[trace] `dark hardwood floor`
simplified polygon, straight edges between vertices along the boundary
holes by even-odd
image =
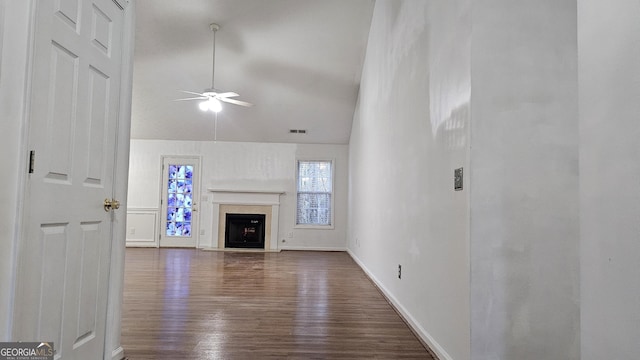
[[[183,249],[127,249],[122,327],[122,343],[128,360],[168,359],[433,359],[429,353],[348,254],[340,252],[318,252],[284,251],[279,253],[213,252]]]

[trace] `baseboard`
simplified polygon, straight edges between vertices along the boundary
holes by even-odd
[[[121,360],[125,358],[124,354],[124,350],[122,347],[118,347],[118,348],[112,351],[112,355],[111,359],[114,360]]]
[[[158,247],[157,244],[153,243],[143,242],[138,243],[136,242],[126,242],[125,245],[125,247],[130,248],[156,248]]]
[[[315,247],[293,246],[287,246],[285,247],[281,247],[280,250],[284,250],[305,251],[319,251],[338,252],[343,252],[347,251],[347,249],[342,247]]]
[[[383,285],[354,253],[350,249],[346,249],[347,252],[351,257],[362,269],[371,280],[380,290],[387,300],[421,341],[425,345],[430,349],[439,360],[454,360],[435,340],[416,320],[387,288]]]

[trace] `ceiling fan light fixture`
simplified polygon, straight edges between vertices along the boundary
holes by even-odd
[[[199,103],[199,106],[200,110],[205,111],[211,111],[217,113],[221,111],[222,109],[222,105],[221,103],[218,99],[211,97],[210,98],[206,100]]]
[[[210,98],[208,101],[208,106],[210,110],[216,113],[220,112],[222,109],[222,105],[220,101],[218,99],[214,98]]]

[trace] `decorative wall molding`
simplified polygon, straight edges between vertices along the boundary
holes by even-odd
[[[160,209],[158,208],[127,208],[127,218],[126,247],[159,247],[159,240],[158,236]]]

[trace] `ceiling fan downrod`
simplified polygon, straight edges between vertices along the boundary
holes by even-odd
[[[211,85],[211,89],[215,89],[214,83],[215,79],[215,69],[216,47],[216,34],[219,29],[220,29],[220,25],[219,25],[215,23],[210,23],[210,28],[213,33],[213,40],[212,61],[212,72]]]

